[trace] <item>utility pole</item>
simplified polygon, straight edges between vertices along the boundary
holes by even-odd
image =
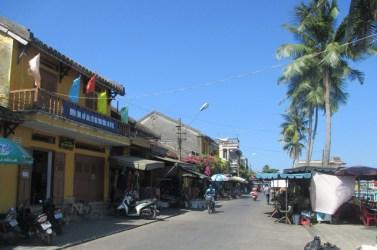
[[[179,159],[181,162],[182,154],[181,156],[182,150],[182,127],[181,118],[179,118],[178,121],[178,125],[176,126],[177,128],[177,135],[179,155]]]

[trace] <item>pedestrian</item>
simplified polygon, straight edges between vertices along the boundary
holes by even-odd
[[[268,185],[266,184],[263,191],[264,191],[266,198],[267,204],[269,205],[270,204],[269,200],[270,202],[270,189]]]

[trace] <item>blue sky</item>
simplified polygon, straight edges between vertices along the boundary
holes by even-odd
[[[120,105],[129,105],[130,115],[137,120],[152,110],[157,110],[174,118],[181,117],[183,121],[213,137],[240,137],[242,151],[249,159],[254,170],[260,170],[265,163],[280,169],[291,167],[292,161],[279,143],[281,116],[287,104],[278,104],[284,99],[286,87],[277,85],[277,79],[282,71],[281,67],[272,67],[285,62],[276,60],[275,51],[282,44],[294,41],[292,36],[282,28],[283,24],[293,20],[293,8],[299,1],[289,0],[251,1],[247,0],[231,1],[220,0],[202,1],[197,0],[185,1],[146,1],[142,0],[134,1],[25,1],[2,0],[0,4],[0,14],[31,29],[38,38],[80,63],[108,78],[124,84],[127,94],[124,98],[119,98]],[[332,156],[339,156],[350,165],[360,164],[377,167],[377,97],[376,57],[354,64],[367,75],[363,86],[349,82],[347,89],[350,94],[347,105],[341,107],[340,111],[333,116],[332,145]],[[321,119],[313,158],[320,159],[324,142],[324,120]],[[339,1],[342,16],[348,11],[349,1]],[[211,105],[208,109],[198,114],[198,110],[205,101]]]

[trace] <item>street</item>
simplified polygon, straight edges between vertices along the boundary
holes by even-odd
[[[305,243],[312,239],[311,235],[301,226],[293,226],[277,223],[265,213],[272,209],[265,204],[265,199],[254,201],[248,197],[243,198],[234,200],[217,202],[217,213],[209,215],[206,211],[190,211],[184,214],[161,221],[116,234],[80,245],[76,246],[70,249],[154,249],[240,249],[303,249]]]

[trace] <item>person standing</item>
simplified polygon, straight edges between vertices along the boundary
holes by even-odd
[[[266,184],[263,191],[264,191],[266,198],[267,203],[269,206],[270,202],[269,204],[270,198],[270,189],[268,185]]]

